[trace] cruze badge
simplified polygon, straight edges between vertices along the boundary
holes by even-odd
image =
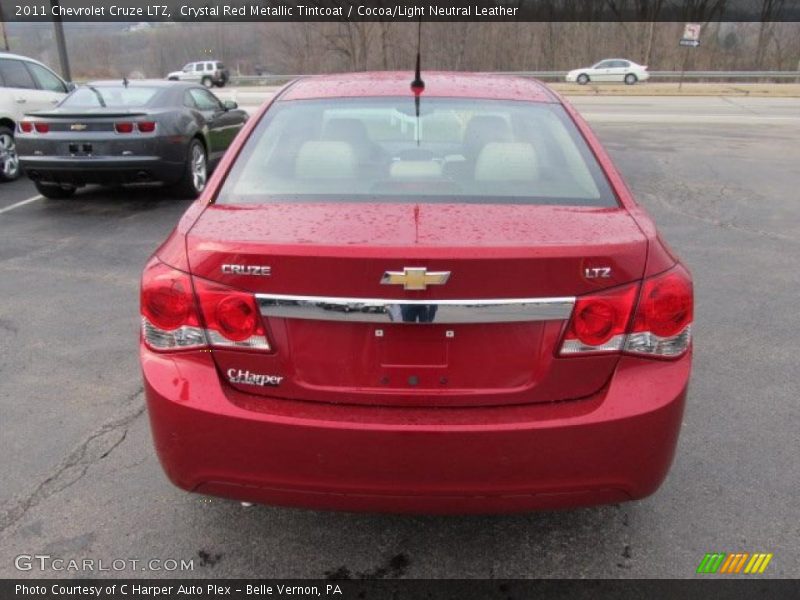
[[[403,285],[405,290],[425,290],[430,285],[442,285],[446,283],[450,276],[450,271],[428,272],[425,267],[405,267],[403,271],[386,271],[381,278],[381,284],[388,285]]]
[[[279,386],[284,377],[275,375],[261,374],[251,373],[250,371],[232,368],[227,371],[228,379],[230,383],[239,384],[246,384],[264,387],[271,386],[275,387]]]
[[[223,264],[221,268],[223,274],[228,275],[257,276],[271,276],[271,267],[269,266],[244,265],[232,264]]]
[[[83,131],[87,129],[87,125],[82,123],[75,123],[70,125],[70,130],[75,131]]]

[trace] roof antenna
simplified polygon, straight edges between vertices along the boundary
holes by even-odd
[[[418,25],[418,40],[416,62],[415,77],[411,84],[411,89],[415,97],[415,109],[417,121],[416,134],[417,145],[420,146],[420,98],[425,88],[425,84],[421,77],[421,37],[422,17],[420,14]]]

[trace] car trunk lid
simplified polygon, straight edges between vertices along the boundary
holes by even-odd
[[[277,204],[209,206],[188,235],[188,253],[192,275],[258,294],[274,352],[215,349],[213,354],[223,377],[237,387],[256,394],[343,403],[443,406],[507,404],[573,399],[590,395],[605,384],[617,363],[617,356],[558,357],[557,347],[575,296],[638,280],[643,274],[647,240],[624,209],[553,206],[469,204]],[[423,290],[407,290],[402,284],[386,283],[386,271],[406,276],[408,268],[423,268],[429,273],[450,273],[445,283],[430,284]],[[280,376],[278,385],[248,384],[246,374]]]

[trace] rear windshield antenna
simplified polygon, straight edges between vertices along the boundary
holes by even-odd
[[[415,77],[411,84],[411,89],[414,95],[416,118],[416,138],[417,146],[420,146],[420,98],[425,88],[425,84],[421,77],[421,36],[422,18],[420,15],[418,26],[418,40],[416,62]]]
[[[417,98],[425,89],[425,84],[421,77],[421,36],[422,18],[420,15],[418,26],[418,41],[416,59],[415,77],[411,84],[411,88]]]

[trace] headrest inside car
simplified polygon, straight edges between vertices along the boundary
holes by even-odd
[[[392,163],[390,169],[390,177],[402,179],[415,179],[438,178],[442,177],[442,168],[441,164],[431,161],[399,161]]]
[[[476,163],[474,176],[476,181],[510,182],[531,181],[538,179],[539,172],[537,156],[532,145],[527,143],[505,143],[493,142],[487,144],[480,153]]]
[[[341,179],[354,178],[356,174],[357,162],[355,154],[351,146],[347,142],[325,141],[309,141],[300,146],[295,163],[295,176],[299,179]]]

